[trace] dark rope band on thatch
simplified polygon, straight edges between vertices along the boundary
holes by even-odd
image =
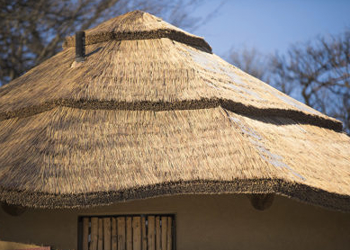
[[[190,46],[199,47],[203,49],[207,52],[212,53],[212,49],[208,43],[202,38],[188,35],[182,32],[176,30],[164,29],[160,29],[156,30],[149,31],[131,32],[120,32],[114,33],[110,32],[108,33],[86,34],[86,39],[85,44],[90,45],[104,42],[112,40],[120,41],[125,40],[138,40],[153,39],[168,38],[172,40],[190,45]],[[75,37],[73,36],[71,37],[67,37],[63,45],[63,48],[70,47],[75,47]]]
[[[297,110],[271,109],[272,108],[264,109],[245,105],[241,103],[230,100],[214,99],[208,99],[192,100],[168,102],[155,102],[149,101],[127,102],[104,101],[94,100],[80,100],[61,99],[44,103],[40,105],[27,107],[25,108],[9,112],[0,113],[0,121],[13,118],[23,118],[47,111],[59,106],[83,109],[102,110],[149,110],[156,111],[179,110],[205,109],[218,107],[220,106],[230,111],[247,116],[268,117],[283,117],[292,119],[296,123],[313,125],[334,130],[338,132],[342,132],[342,124],[340,121],[328,119],[320,116],[308,114]]]
[[[95,206],[108,205],[118,202],[130,201],[163,196],[191,194],[259,194],[266,193],[282,195],[309,204],[320,206],[327,209],[336,210],[344,212],[350,212],[350,197],[346,195],[342,195],[311,187],[307,185],[278,179],[236,179],[238,180],[226,181],[200,180],[163,183],[141,187],[132,188],[125,190],[78,194],[64,194],[58,195],[43,193],[32,193],[13,190],[4,190],[0,188],[0,193],[1,201],[6,202],[9,204],[19,205],[27,207],[46,208],[83,208]]]

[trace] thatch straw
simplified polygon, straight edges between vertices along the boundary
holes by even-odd
[[[134,11],[124,15],[116,17],[93,28],[86,31],[86,44],[89,45],[114,40],[120,41],[125,40],[140,40],[153,39],[168,38],[172,40],[184,43],[193,46],[197,46],[210,53],[212,50],[208,43],[202,38],[186,32],[170,24],[163,21],[159,18],[141,11]],[[67,37],[63,45],[63,48],[71,47],[75,47],[75,36]]]
[[[81,207],[106,204],[120,201],[166,195],[193,193],[276,193],[321,206],[350,212],[350,138],[341,132],[341,123],[298,102],[209,53],[206,47],[196,48],[185,39],[180,41],[170,37],[135,40],[129,39],[118,41],[112,36],[103,42],[87,46],[88,55],[83,63],[74,63],[74,48],[69,47],[4,87],[0,88],[0,199],[8,203],[36,207]],[[139,12],[133,12],[98,26],[87,33],[125,32],[124,26],[129,28],[128,32],[162,29],[163,22],[154,22],[155,17]]]
[[[166,39],[150,39],[152,40],[111,41],[86,47],[88,55],[84,63],[74,63],[74,48],[67,49],[33,69],[26,74],[0,89],[0,119],[7,119],[13,117],[21,117],[50,109],[60,103],[65,106],[74,107],[88,106],[92,108],[118,107],[127,106],[123,109],[131,109],[133,103],[140,103],[143,109],[144,104],[161,103],[169,103],[177,110],[175,103],[191,103],[203,100],[201,105],[193,104],[189,106],[212,107],[213,102],[218,104],[224,102],[237,107],[257,113],[261,110],[264,115],[279,115],[297,119],[301,122],[309,122],[324,127],[341,130],[342,126],[340,122],[324,115],[291,98],[253,77],[245,73],[212,54],[207,53],[189,46]]]

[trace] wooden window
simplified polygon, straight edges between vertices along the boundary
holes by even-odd
[[[175,250],[175,226],[174,215],[135,215],[121,216],[85,216],[79,218],[79,237],[78,244],[79,250]]]

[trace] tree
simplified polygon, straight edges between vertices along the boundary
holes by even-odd
[[[262,80],[267,82],[287,94],[292,95],[306,104],[318,110],[342,121],[346,132],[350,133],[350,30],[346,30],[338,36],[321,36],[307,43],[291,46],[285,55],[276,54],[272,56],[264,56],[255,49],[248,50],[234,51],[230,53],[230,61],[238,67],[245,71]]]
[[[74,34],[75,31],[87,29],[110,18],[135,9],[143,10],[162,17],[177,26],[184,28],[189,28],[193,27],[199,23],[200,19],[191,17],[190,13],[194,8],[203,3],[203,1],[195,0],[186,1],[178,0],[169,1],[155,0],[99,0],[95,1],[85,0],[64,0],[60,1],[50,0],[38,0],[34,1],[28,0],[2,0],[0,4],[0,86],[8,82],[21,75],[31,68],[57,53],[61,48],[61,44],[66,36]]]
[[[261,53],[255,48],[249,49],[245,47],[242,49],[238,49],[232,48],[229,54],[228,61],[237,67],[241,69],[247,73],[263,81],[268,81],[270,72],[268,67],[269,59]]]
[[[275,55],[271,61],[272,74],[271,83],[275,86],[282,90],[287,85],[297,95],[301,97],[304,103],[320,111],[343,121],[346,132],[350,132],[350,30],[348,30],[337,36],[319,37],[313,41],[304,44],[292,46],[288,51],[286,56]]]

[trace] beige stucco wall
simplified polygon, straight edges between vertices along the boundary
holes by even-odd
[[[335,212],[304,204],[282,197],[276,197],[274,203],[270,209],[263,211],[258,211],[253,208],[245,195],[188,195],[182,196],[156,198],[140,201],[135,201],[97,208],[80,210],[28,210],[19,217],[8,216],[4,211],[0,210],[0,240],[28,243],[40,245],[50,245],[59,249],[77,249],[77,223],[79,215],[159,213],[176,213],[176,226],[177,250],[203,250],[210,249],[215,250],[238,249],[275,249],[294,250],[327,249],[331,250],[350,249],[350,213]]]

